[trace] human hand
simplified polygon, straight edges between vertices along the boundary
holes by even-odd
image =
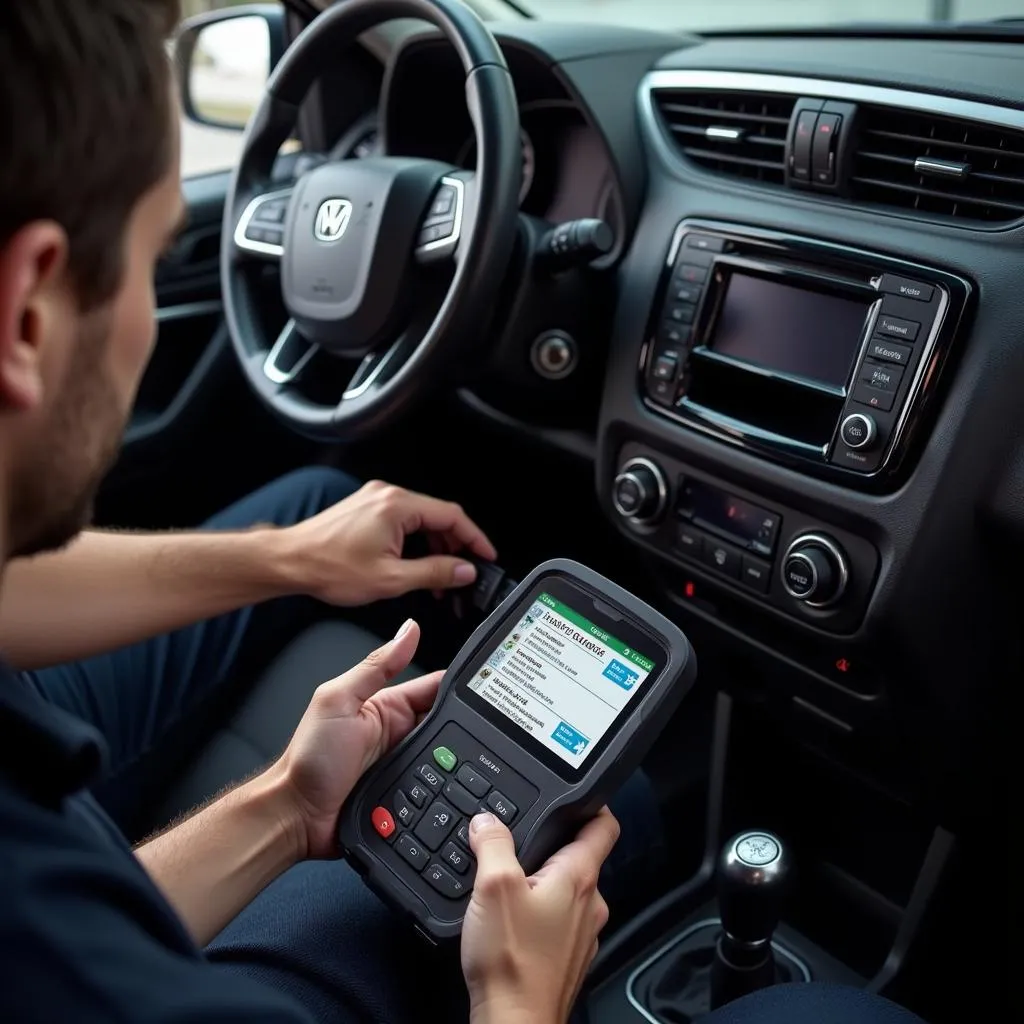
[[[582,828],[575,840],[553,855],[536,874],[527,879],[516,857],[512,834],[492,814],[477,815],[470,824],[470,841],[478,862],[473,894],[463,924],[461,952],[463,970],[470,995],[473,1024],[507,1024],[520,1021],[532,1024],[565,1024],[598,946],[598,935],[608,920],[608,908],[597,889],[600,868],[618,839],[619,825],[606,807]]]
[[[391,641],[369,654],[362,662],[338,678],[319,686],[293,737],[279,761],[269,770],[281,780],[290,819],[297,823],[292,830],[305,840],[300,859],[336,856],[336,823],[341,807],[364,772],[409,733],[432,706],[443,673],[439,672],[394,686],[386,685],[411,662],[421,633],[416,622],[408,620]]]
[[[316,516],[278,532],[284,547],[287,572],[296,590],[337,606],[352,606],[401,595],[416,589],[442,590],[469,585],[477,578],[475,566],[453,554],[464,549],[487,561],[497,556],[492,543],[458,505],[376,481],[364,485],[358,492]],[[402,552],[407,535],[425,532],[433,554],[421,558],[403,559]]]

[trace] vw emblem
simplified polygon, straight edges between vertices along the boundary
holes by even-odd
[[[316,240],[324,242],[333,242],[339,240],[344,234],[349,224],[353,209],[352,203],[346,199],[332,198],[326,200],[320,205],[316,217],[314,232]]]

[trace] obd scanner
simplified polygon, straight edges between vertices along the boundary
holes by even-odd
[[[459,935],[477,869],[469,844],[468,824],[474,814],[489,810],[511,829],[523,870],[532,873],[610,799],[643,759],[695,680],[697,662],[684,632],[653,608],[585,566],[564,559],[541,564],[520,583],[472,634],[444,676],[433,708],[416,730],[362,778],[341,812],[338,835],[343,853],[379,896],[413,921],[433,941]]]

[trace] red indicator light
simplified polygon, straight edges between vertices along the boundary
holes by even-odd
[[[849,672],[852,666],[850,661],[845,658],[840,658],[836,660],[835,665],[836,669],[840,672],[845,673]]]
[[[820,126],[819,131],[825,134],[831,133],[831,127],[828,123]]]
[[[691,581],[687,581],[684,588],[684,593],[687,598],[693,598],[695,595],[695,584]]]
[[[737,514],[737,510],[735,506],[730,505],[727,510],[727,516],[730,520],[736,518]]]

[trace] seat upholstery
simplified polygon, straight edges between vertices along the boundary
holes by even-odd
[[[255,682],[233,716],[211,739],[173,787],[162,807],[158,819],[165,823],[204,803],[221,790],[251,775],[279,755],[287,744],[318,685],[353,666],[383,642],[374,634],[348,622],[333,620],[319,623],[300,635],[286,647]],[[398,678],[411,678],[420,673],[411,667]]]

